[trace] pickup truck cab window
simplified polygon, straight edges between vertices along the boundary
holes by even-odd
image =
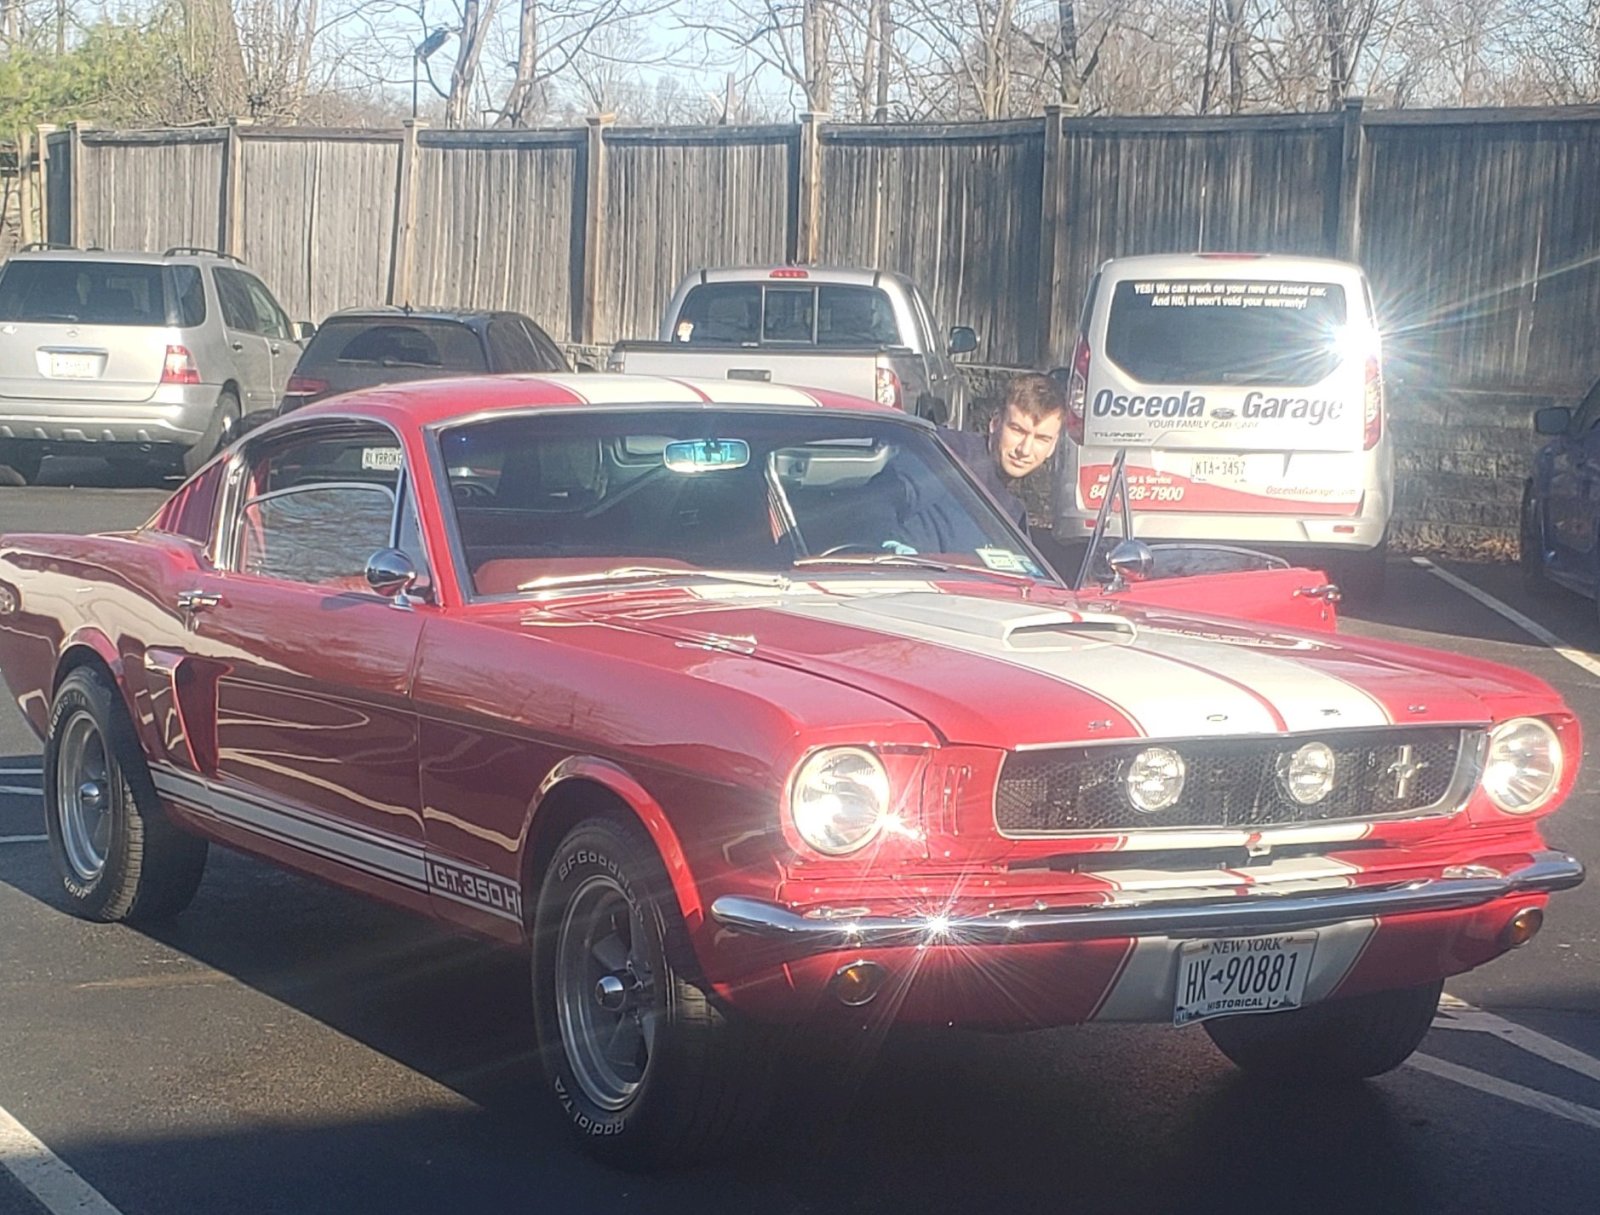
[[[876,287],[833,284],[783,284],[715,283],[696,287],[687,295],[674,332],[674,341],[697,343],[777,344],[839,347],[904,345],[888,294]]]

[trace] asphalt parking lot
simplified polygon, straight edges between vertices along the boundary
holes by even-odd
[[[1600,1188],[1600,878],[1555,899],[1546,929],[1531,946],[1446,986],[1451,997],[1414,1062],[1367,1086],[1318,1093],[1246,1083],[1196,1029],[1090,1027],[1011,1037],[929,1032],[796,1047],[795,1079],[774,1122],[745,1157],[720,1166],[651,1179],[608,1172],[576,1153],[538,1087],[522,958],[441,932],[418,920],[217,850],[192,909],[156,932],[89,924],[66,915],[55,893],[43,837],[38,746],[9,702],[0,712],[0,1214],[161,1215],[194,1212],[748,1212],[1141,1211],[1592,1212]],[[1409,641],[1525,667],[1553,683],[1600,738],[1600,622],[1593,604],[1553,589],[1530,596],[1512,567],[1396,563],[1382,608],[1347,618],[1345,632]],[[100,530],[138,523],[163,499],[159,481],[111,488],[103,469],[52,462],[46,480],[94,484],[0,490],[0,530]],[[1600,767],[1587,755],[1574,798],[1550,824],[1551,844],[1600,861]]]

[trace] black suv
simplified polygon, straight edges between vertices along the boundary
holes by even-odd
[[[571,371],[567,360],[551,338],[531,318],[512,312],[383,306],[339,311],[329,316],[306,347],[286,387],[278,412],[285,413],[328,396],[385,383],[465,375]]]

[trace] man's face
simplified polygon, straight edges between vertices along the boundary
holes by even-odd
[[[1001,471],[1010,478],[1021,478],[1032,472],[1045,462],[1056,448],[1063,422],[1063,413],[1057,412],[1037,421],[1015,406],[1008,405],[991,421],[991,445]]]

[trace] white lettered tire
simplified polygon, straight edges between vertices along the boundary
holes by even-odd
[[[162,809],[120,694],[103,671],[83,665],[67,674],[54,698],[43,758],[43,788],[50,847],[67,900],[75,914],[101,922],[152,921],[175,915],[190,903],[203,874],[207,843],[174,827]]]
[[[1314,1004],[1292,1011],[1224,1017],[1203,1023],[1214,1044],[1242,1070],[1268,1079],[1292,1081],[1348,1081],[1374,1077],[1399,1067],[1416,1050],[1431,1025],[1442,990],[1442,981],[1423,986],[1368,994]]]
[[[560,842],[545,873],[534,912],[533,985],[536,1024],[547,1081],[572,1130],[590,1153],[610,1164],[641,1170],[683,1164],[721,1154],[758,1124],[770,1092],[773,1063],[758,1034],[717,1006],[697,979],[697,964],[665,869],[643,829],[619,818],[593,817],[578,823]]]

